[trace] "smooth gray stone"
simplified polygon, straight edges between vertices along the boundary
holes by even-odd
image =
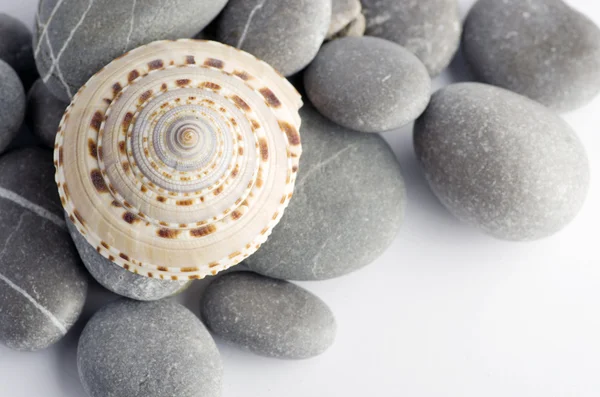
[[[34,53],[38,69],[45,83],[54,95],[66,101],[70,99],[85,82],[97,71],[114,59],[129,50],[156,40],[192,37],[206,26],[215,18],[225,5],[227,0],[198,1],[192,0],[98,0],[82,1],[78,0],[41,0],[38,10],[36,29],[34,36]]]
[[[33,85],[27,95],[27,107],[26,122],[30,130],[41,140],[44,145],[53,148],[55,143],[55,139],[59,124],[69,103],[62,100],[54,96],[39,78]]]
[[[150,301],[162,299],[171,296],[175,295],[185,290],[191,283],[191,281],[183,281],[161,280],[138,275],[124,269],[105,258],[96,251],[77,230],[70,220],[66,221],[71,236],[82,260],[85,266],[95,280],[107,289],[117,294],[133,299],[143,301]]]
[[[75,248],[70,240],[62,215],[62,209],[54,180],[54,170],[51,151],[38,148],[28,148],[11,152],[0,158],[0,229],[4,231],[0,235],[0,343],[17,350],[31,351],[45,348],[61,339],[78,319],[86,299],[88,282],[87,276],[80,264]]]
[[[80,378],[85,390],[90,397],[162,397],[166,396],[187,397],[221,397],[223,370],[219,352],[211,336],[199,319],[182,305],[171,301],[143,302],[121,299],[100,309],[87,324],[80,338],[77,353],[77,361]]]
[[[361,5],[360,0],[332,0],[332,15],[330,25],[327,34],[327,39],[330,39],[334,37],[339,33],[346,28],[361,15]]]
[[[463,38],[463,50],[467,61],[476,75],[481,81],[508,89],[524,95],[560,112],[573,110],[590,102],[600,91],[600,29],[587,17],[571,8],[560,0],[480,0],[473,6],[465,22]]]
[[[26,90],[31,86],[38,76],[32,48],[32,36],[31,32],[27,26],[19,20],[1,12],[0,15],[0,58],[10,65],[18,74]]]
[[[336,333],[336,322],[333,314],[327,305],[319,298],[306,290],[286,281],[273,279],[248,272],[233,272],[220,277],[209,285],[202,302],[202,316],[209,329],[215,334],[224,339],[263,356],[287,359],[303,359],[313,357],[323,353],[333,344]]]
[[[381,132],[402,127],[417,118],[424,110],[430,98],[431,80],[425,67],[411,52],[393,42],[373,37],[347,37],[325,44],[313,62],[306,70],[304,76],[305,89],[310,100],[321,113],[338,124],[362,132]]]
[[[326,119],[307,103],[300,111],[302,120],[301,135],[303,148],[294,195],[282,219],[269,238],[256,253],[246,259],[245,264],[254,271],[270,277],[294,280],[321,280],[341,276],[370,264],[388,248],[396,236],[404,218],[406,195],[400,166],[388,145],[379,135],[354,132],[333,123]]]
[[[22,84],[16,72],[5,62],[0,59],[0,154],[5,150],[16,136],[21,126],[25,116],[26,100],[24,89]]]
[[[424,63],[433,78],[449,65],[459,46],[461,31],[461,21],[457,0],[420,0],[416,1],[380,0],[362,0],[363,10],[367,20],[366,34],[386,39],[398,43],[412,52]]]
[[[569,125],[547,108],[525,97],[497,87],[476,83],[462,83],[446,87],[435,94],[426,112],[415,124],[414,137],[415,149],[433,191],[444,205],[460,220],[473,225],[498,238],[509,240],[534,240],[554,234],[567,225],[578,213],[586,197],[590,180],[590,171],[586,153],[580,141]]]
[[[291,75],[303,69],[313,60],[325,38],[328,30],[331,18],[331,0],[280,0],[276,1],[258,0],[230,0],[224,10],[219,19],[217,35],[218,40],[246,51],[267,62],[285,76]]]

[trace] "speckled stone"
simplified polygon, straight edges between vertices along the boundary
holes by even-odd
[[[41,0],[37,17],[36,30],[34,36],[34,53],[38,69],[43,80],[54,95],[64,100],[69,100],[86,81],[97,71],[115,58],[132,49],[155,40],[191,37],[203,29],[222,10],[227,0],[198,1],[194,0],[103,0],[78,1]]]
[[[361,5],[360,0],[332,0],[332,15],[330,25],[327,34],[327,38],[330,39],[334,37],[346,28],[361,15]]]
[[[66,220],[69,231],[81,258],[85,266],[96,281],[109,290],[117,294],[137,300],[146,301],[159,300],[180,293],[190,285],[191,281],[182,281],[162,280],[150,278],[138,275],[128,271],[116,265],[99,254],[85,239],[77,230],[70,220]]]
[[[434,94],[430,106],[415,126],[415,149],[432,189],[446,207],[460,220],[477,226],[491,235],[508,240],[534,240],[554,234],[563,228],[576,216],[584,201],[588,190],[590,175],[588,160],[583,146],[569,125],[547,108],[525,97],[497,87],[476,83],[463,83],[449,86]]]
[[[214,341],[200,320],[180,304],[168,301],[150,302],[141,302],[125,299],[121,299],[106,306],[96,313],[86,326],[80,338],[77,355],[78,370],[84,389],[90,397],[162,397],[166,396],[187,397],[221,397],[223,371],[220,356]]]
[[[20,80],[16,72],[4,61],[0,60],[0,153],[4,151],[16,136],[22,124],[25,115],[26,99],[24,89]]]
[[[38,75],[32,48],[32,36],[31,32],[24,23],[17,19],[0,12],[0,58],[10,65],[18,74],[25,88],[28,89],[33,83]]]
[[[416,119],[424,110],[430,98],[431,80],[425,67],[412,53],[400,46],[387,40],[371,37],[347,37],[327,43],[304,73],[304,83],[307,94],[311,101],[322,114],[340,125],[362,132],[380,132],[398,128]]]
[[[51,93],[39,78],[33,85],[27,95],[27,114],[26,121],[27,125],[34,135],[35,135],[47,146],[53,148],[58,127],[68,103],[56,97]]]
[[[367,20],[366,34],[393,41],[403,46],[415,54],[426,66],[431,76],[436,76],[450,63],[459,46],[461,31],[461,22],[457,0],[420,0],[416,1],[380,0],[362,0],[363,10]]]
[[[218,40],[241,49],[250,53],[270,64],[286,77],[303,69],[313,60],[325,38],[330,25],[331,15],[331,1],[315,0],[280,0],[276,1],[258,0],[230,0],[224,10],[219,20],[217,35]]]
[[[75,248],[70,240],[62,215],[62,209],[54,181],[54,170],[51,151],[38,148],[29,148],[9,153],[0,158],[0,231],[0,285],[0,343],[14,349],[29,351],[45,348],[61,339],[80,316],[87,294],[87,276],[80,265]]]
[[[484,82],[500,86],[524,95],[558,111],[569,111],[587,104],[600,92],[600,29],[587,17],[571,8],[561,0],[480,0],[472,8],[465,22],[463,41],[464,54],[477,77]]]
[[[388,145],[379,135],[358,133],[337,125],[324,118],[307,103],[300,111],[302,122],[301,132],[303,148],[294,195],[283,217],[265,244],[244,262],[254,271],[275,278],[295,280],[321,280],[341,276],[370,264],[386,250],[395,238],[403,220],[406,197],[404,184],[399,164]]]
[[[320,299],[306,290],[286,281],[273,279],[248,272],[234,272],[222,276],[210,284],[205,293],[201,310],[204,321],[213,333],[226,340],[264,356],[286,359],[304,359],[320,355],[333,344],[336,333],[336,322],[333,314],[327,305]]]

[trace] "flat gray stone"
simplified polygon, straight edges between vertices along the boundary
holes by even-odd
[[[95,280],[107,289],[117,294],[133,299],[143,301],[150,301],[162,299],[171,296],[175,295],[185,290],[191,283],[191,281],[178,281],[154,279],[138,275],[126,270],[103,257],[85,239],[77,230],[71,221],[67,219],[66,221],[71,236],[82,260],[85,266]]]
[[[75,248],[70,240],[62,215],[62,209],[54,180],[54,170],[51,151],[38,148],[27,148],[9,153],[0,158],[0,246],[0,343],[14,349],[30,351],[46,348],[61,339],[78,319],[86,299],[88,278],[80,264]]]
[[[415,149],[433,191],[444,205],[459,219],[501,239],[512,240],[534,240],[556,233],[568,224],[578,213],[586,197],[590,178],[589,164],[583,146],[569,125],[547,108],[525,97],[497,87],[476,83],[462,83],[449,86],[435,93],[426,112],[416,123],[414,134]]]
[[[202,323],[190,311],[180,304],[168,301],[150,302],[141,302],[125,299],[121,299],[106,306],[96,313],[86,326],[80,338],[77,354],[78,371],[84,388],[90,397],[162,397],[166,396],[189,397],[221,397],[223,371],[220,356],[214,341]]]
[[[32,48],[32,36],[31,32],[27,26],[19,20],[1,12],[0,15],[0,59],[9,64],[18,74],[26,90],[31,86],[38,76]]]
[[[202,316],[210,330],[221,338],[264,356],[286,359],[304,359],[320,355],[333,344],[336,333],[336,322],[333,314],[327,305],[320,299],[306,290],[286,281],[273,279],[248,272],[233,272],[220,277],[209,285],[202,302]]]
[[[386,250],[395,238],[403,220],[406,197],[404,184],[399,164],[386,142],[378,134],[365,134],[348,130],[329,121],[322,116],[307,103],[300,111],[302,119],[301,136],[303,148],[294,195],[284,215],[265,244],[244,262],[254,271],[275,278],[295,280],[321,280],[337,277],[351,272],[370,264]]]
[[[55,139],[61,119],[69,103],[54,96],[47,88],[40,78],[33,85],[27,95],[27,104],[26,121],[27,125],[34,135],[38,137],[44,145],[53,148],[55,143]]]
[[[53,94],[64,100],[69,100],[92,75],[115,58],[132,49],[156,40],[192,37],[206,26],[215,18],[225,5],[227,0],[198,1],[194,0],[95,0],[84,1],[78,0],[41,0],[38,10],[36,29],[34,36],[34,53],[38,69],[43,80]]]
[[[330,25],[327,34],[327,38],[330,39],[334,37],[339,33],[346,28],[361,15],[361,5],[360,0],[332,0],[332,15]]]
[[[363,10],[367,20],[366,34],[386,39],[398,43],[412,52],[424,63],[433,78],[449,65],[459,46],[461,31],[461,21],[457,0],[422,0],[414,1],[382,0],[362,0]],[[492,0],[500,3],[500,0]]]
[[[22,124],[25,115],[26,99],[23,86],[16,72],[5,62],[0,59],[0,91],[2,95],[0,95],[0,153],[2,153],[16,136]]]
[[[508,89],[526,96],[560,112],[573,110],[590,102],[600,91],[600,29],[587,17],[571,8],[561,0],[480,0],[473,6],[465,22],[463,38],[464,54],[473,71],[481,81]]]
[[[411,52],[393,42],[373,37],[346,37],[325,44],[313,62],[305,71],[304,80],[306,92],[311,101],[320,112],[333,121],[348,128],[363,132],[380,132],[399,128],[416,119],[424,110],[430,98],[431,80],[425,67]]]
[[[303,69],[313,60],[325,38],[330,25],[331,15],[331,1],[315,0],[280,0],[276,1],[260,0],[230,0],[219,18],[217,33],[218,40],[246,51],[267,62],[285,76],[291,75]]]

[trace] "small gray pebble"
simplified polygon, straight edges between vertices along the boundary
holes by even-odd
[[[432,189],[444,205],[460,220],[477,226],[493,236],[508,240],[534,240],[554,234],[567,225],[578,213],[586,197],[590,179],[589,163],[583,146],[569,125],[547,108],[525,97],[497,87],[476,83],[462,83],[446,87],[435,94],[428,109],[415,125],[415,149]]]
[[[0,231],[0,293],[0,343],[17,350],[33,351],[45,348],[61,339],[78,319],[86,299],[88,282],[87,276],[80,265],[75,248],[70,240],[62,215],[62,209],[54,180],[54,170],[51,151],[38,148],[29,148],[9,153],[0,158]]]
[[[33,83],[38,76],[32,48],[32,36],[31,32],[26,25],[19,20],[1,12],[0,14],[0,58],[10,65],[18,74],[25,88],[28,89]]]
[[[570,7],[561,0],[480,0],[471,9],[465,23],[463,38],[464,55],[477,77],[484,82],[502,87],[524,95],[560,112],[573,110],[590,102],[600,91],[600,29],[588,18]]]
[[[22,84],[16,72],[5,62],[0,59],[0,91],[2,95],[0,95],[0,153],[2,153],[16,136],[21,126],[25,116],[26,100],[24,89]]]
[[[59,125],[68,103],[54,96],[47,88],[40,78],[38,79],[31,88],[27,96],[27,113],[26,122],[30,130],[48,147],[54,147],[56,134],[58,130]]]
[[[223,370],[219,352],[211,336],[199,319],[182,305],[171,301],[143,302],[121,299],[106,306],[96,313],[86,326],[80,338],[77,354],[77,362],[80,377],[85,390],[90,397],[162,397],[166,396],[187,397],[221,397]]]
[[[366,28],[366,17],[362,14],[360,14],[343,29],[336,34],[334,38],[351,37],[360,37],[364,35]]]
[[[98,253],[94,247],[92,247],[78,231],[71,221],[67,219],[67,226],[84,265],[96,281],[109,290],[117,294],[137,300],[144,301],[149,301],[162,299],[180,293],[190,285],[191,281],[183,281],[161,280],[138,275],[124,269],[108,260]]]
[[[304,76],[305,89],[310,100],[321,113],[338,124],[362,132],[381,132],[401,127],[416,119],[424,110],[430,98],[431,80],[425,67],[412,53],[400,46],[387,40],[371,37],[347,37],[325,44],[313,62],[306,70]]]
[[[313,60],[326,36],[331,19],[331,0],[280,0],[276,1],[258,0],[230,0],[220,17],[217,33],[218,40],[248,52],[268,63],[285,76],[291,75],[303,69]]]
[[[403,220],[406,197],[404,184],[400,168],[395,156],[385,141],[378,134],[365,134],[348,130],[331,122],[319,114],[309,103],[299,111],[302,119],[301,136],[303,148],[294,195],[282,219],[269,238],[256,253],[246,259],[245,264],[254,271],[271,277],[294,280],[320,280],[338,277],[370,264],[388,248],[396,236]]]
[[[361,15],[361,5],[360,0],[332,0],[332,17],[327,35],[327,39],[331,39],[347,27]]]
[[[57,0],[41,0],[38,9],[36,29],[34,36],[34,54],[39,72],[51,92],[67,102],[92,75],[115,58],[132,49],[156,40],[192,37],[200,31],[214,19],[226,4],[227,0],[198,1],[194,0],[98,0],[65,2]]]
[[[333,314],[327,305],[320,299],[306,290],[286,281],[269,278],[249,272],[233,272],[220,277],[209,285],[203,298],[201,311],[204,320],[211,331],[222,338],[264,356],[286,359],[304,359],[320,355],[333,344],[336,333],[336,322]]]
[[[363,10],[367,20],[366,34],[393,41],[403,46],[413,53],[424,63],[432,77],[438,75],[451,61],[459,46],[461,31],[461,22],[457,0],[420,0],[416,1],[380,0],[362,0]]]

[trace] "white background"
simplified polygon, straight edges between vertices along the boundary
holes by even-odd
[[[407,219],[392,247],[372,265],[350,275],[334,280],[300,284],[318,295],[330,305],[337,317],[339,329],[335,345],[322,356],[307,361],[282,361],[258,357],[217,340],[225,366],[224,397],[408,396],[413,397],[449,396],[472,397],[596,397],[600,395],[600,158],[600,101],[599,97],[593,104],[564,116],[579,134],[588,151],[592,167],[592,187],[586,204],[576,221],[555,237],[532,243],[511,243],[494,240],[454,220],[430,192],[416,162],[412,149],[410,128],[386,134],[402,165],[408,191]],[[89,316],[99,307],[116,296],[93,285],[83,318],[62,342],[43,352],[17,353],[0,346],[0,397],[85,397],[78,379],[75,358],[78,335]],[[0,0],[0,11],[19,17],[32,27],[36,0]],[[449,70],[435,80],[436,88],[451,82],[470,78],[459,55]],[[595,0],[572,0],[568,2],[600,24],[600,4]],[[197,314],[200,292],[207,283],[201,280],[179,299]],[[460,1],[463,18],[474,0]]]

